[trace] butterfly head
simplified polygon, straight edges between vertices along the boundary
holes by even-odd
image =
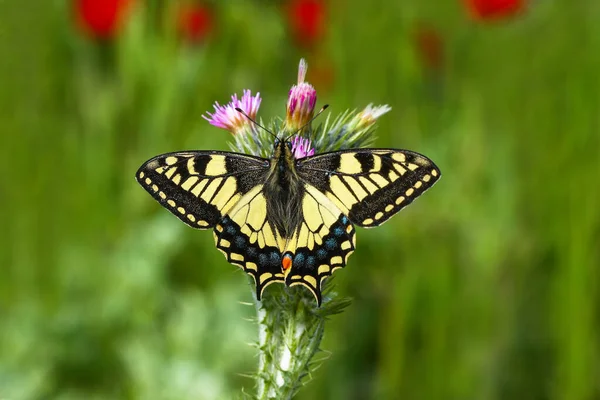
[[[292,141],[279,138],[276,138],[274,143],[273,154],[272,158],[279,161],[279,164],[292,164],[295,158],[294,154],[294,150]]]

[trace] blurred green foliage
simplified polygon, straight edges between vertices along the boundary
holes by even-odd
[[[0,399],[228,399],[253,390],[253,381],[240,375],[255,370],[255,351],[245,343],[257,340],[252,308],[239,303],[252,300],[247,278],[215,251],[211,233],[190,230],[156,204],[136,183],[132,175],[141,163],[155,154],[184,149],[226,149],[227,133],[210,126],[200,117],[215,100],[226,102],[231,94],[249,88],[264,95],[260,116],[267,119],[284,113],[287,90],[295,82],[298,59],[303,57],[327,79],[315,79],[320,104],[329,103],[334,114],[372,102],[390,104],[394,110],[382,118],[376,145],[411,149],[432,157],[444,174],[442,180],[418,201],[380,229],[358,231],[358,249],[346,269],[336,274],[337,291],[355,300],[345,312],[329,321],[323,346],[330,354],[298,399],[600,399],[599,197],[600,147],[600,7],[594,2],[537,1],[519,18],[490,23],[469,21],[460,3],[331,1],[326,34],[316,50],[308,53],[291,45],[279,4],[263,1],[216,4],[214,36],[204,45],[190,46],[181,42],[170,28],[168,7],[156,1],[138,6],[115,42],[98,43],[81,35],[74,27],[70,5],[59,2],[16,3],[0,1],[0,181],[2,241],[0,248]],[[415,26],[424,22],[438,30],[444,50],[443,65],[426,69],[415,48]]]

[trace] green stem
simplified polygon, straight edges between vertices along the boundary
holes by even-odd
[[[319,349],[320,344],[323,337],[326,316],[341,312],[350,302],[346,299],[335,299],[335,296],[327,296],[321,307],[317,307],[314,299],[310,293],[302,288],[288,288],[282,287],[279,292],[264,297],[262,301],[256,301],[259,331],[259,363],[257,377],[257,399],[261,400],[280,399],[291,399],[305,382],[313,367],[313,358]]]

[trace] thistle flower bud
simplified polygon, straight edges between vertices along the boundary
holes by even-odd
[[[385,105],[375,106],[371,103],[366,106],[363,110],[356,114],[348,124],[348,127],[352,129],[357,131],[362,130],[369,128],[374,125],[379,117],[391,110],[391,106]]]
[[[307,68],[306,60],[302,59],[299,64],[298,81],[297,85],[293,85],[289,92],[287,107],[286,128],[291,131],[297,130],[305,126],[313,116],[315,106],[317,97],[316,91],[312,85],[304,81],[305,79]]]

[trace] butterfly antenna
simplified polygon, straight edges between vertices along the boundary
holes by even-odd
[[[311,118],[308,122],[292,134],[289,136],[285,138],[285,142],[286,142],[292,137],[296,135],[312,122],[314,120],[323,112],[330,106],[327,104],[325,104],[319,111],[316,115]]]
[[[243,115],[257,126],[261,128],[271,135],[276,139],[278,139],[276,135],[271,131],[263,126],[257,122],[252,118],[245,112],[241,109],[241,108],[237,107],[234,109]]]

